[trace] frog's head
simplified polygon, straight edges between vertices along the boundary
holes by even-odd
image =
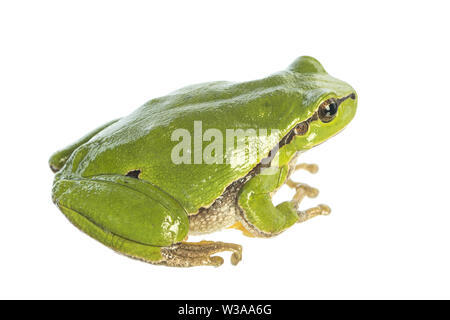
[[[311,148],[321,143],[341,131],[352,119],[356,113],[357,101],[357,96],[355,90],[348,84],[329,75],[318,61],[311,57],[303,56],[294,61],[289,67],[287,72],[291,73],[295,86],[301,94],[301,101],[298,101],[301,105],[295,108],[300,111],[301,115],[297,117],[296,124],[284,138],[284,144],[292,143],[298,151]]]

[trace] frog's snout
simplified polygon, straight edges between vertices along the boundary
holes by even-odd
[[[51,162],[50,164],[49,162],[49,166],[53,173],[55,173],[59,171],[61,169],[57,167],[53,164]]]

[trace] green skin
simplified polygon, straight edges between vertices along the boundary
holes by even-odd
[[[200,207],[209,207],[224,191],[233,182],[245,176],[262,160],[262,156],[236,166],[225,164],[175,164],[171,159],[172,150],[180,142],[170,139],[174,129],[183,128],[193,133],[194,121],[202,121],[203,131],[212,128],[220,130],[225,137],[225,129],[278,129],[278,134],[269,141],[254,141],[262,151],[261,155],[268,155],[283,137],[299,123],[311,117],[317,110],[321,103],[330,98],[342,98],[356,92],[348,84],[328,75],[319,62],[312,57],[300,57],[285,70],[263,79],[240,83],[220,82],[204,83],[183,88],[166,96],[151,100],[128,116],[109,123],[93,131],[75,143],[53,155],[50,159],[50,166],[56,173],[53,188],[53,201],[75,226],[107,246],[123,254],[149,262],[158,263],[162,261],[161,249],[181,242],[187,237],[189,230],[189,216],[197,213]],[[298,212],[291,201],[284,202],[275,207],[272,203],[270,194],[284,183],[288,174],[288,165],[295,155],[319,144],[341,131],[355,117],[357,98],[343,101],[333,121],[326,123],[319,121],[312,122],[306,134],[296,137],[277,151],[277,164],[266,170],[272,170],[273,174],[256,175],[243,185],[239,193],[238,204],[244,211],[246,220],[264,234],[278,234],[298,221]],[[140,170],[139,178],[125,176],[134,170]],[[224,155],[231,150],[224,149]]]

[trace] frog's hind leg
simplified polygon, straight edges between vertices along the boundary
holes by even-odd
[[[218,266],[223,263],[223,258],[213,255],[219,252],[232,251],[231,262],[236,265],[242,258],[242,247],[235,244],[207,241],[192,243],[185,242],[189,228],[188,214],[178,201],[165,192],[149,182],[127,176],[113,175],[98,175],[88,179],[59,176],[53,185],[53,201],[70,221],[81,230],[117,252],[130,257],[150,263],[178,267],[200,266],[205,265]]]
[[[169,266],[180,267],[205,266],[218,266],[222,265],[224,261],[222,257],[213,255],[213,254],[226,251],[232,252],[231,259],[231,264],[236,265],[242,258],[242,247],[236,244],[210,241],[201,241],[196,243],[188,242],[183,242],[175,244],[171,246],[162,248],[161,253],[163,257],[163,263]]]
[[[58,151],[51,156],[49,160],[49,165],[52,171],[56,173],[58,171],[63,167],[65,163],[76,148],[77,148],[91,139],[95,135],[120,119],[116,119],[105,124],[95,129],[84,136],[70,145]]]

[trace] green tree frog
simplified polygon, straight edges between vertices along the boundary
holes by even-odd
[[[295,224],[331,212],[325,204],[301,211],[299,205],[304,197],[316,197],[318,189],[290,180],[291,174],[300,168],[315,173],[318,166],[311,164],[296,164],[299,155],[340,132],[354,118],[358,98],[354,89],[346,83],[330,76],[315,58],[304,56],[297,59],[285,70],[258,80],[239,83],[223,82],[204,83],[186,87],[162,97],[151,100],[126,117],[112,121],[94,130],[73,144],[55,153],[48,162],[55,173],[52,195],[53,202],[74,225],[90,236],[121,254],[155,264],[179,267],[207,265],[220,266],[224,260],[216,253],[231,251],[231,264],[236,264],[242,259],[242,247],[236,244],[210,241],[187,242],[188,236],[211,233],[227,228],[235,228],[252,237],[274,237]],[[272,204],[272,195],[285,184],[296,190],[293,199],[276,205]]]

